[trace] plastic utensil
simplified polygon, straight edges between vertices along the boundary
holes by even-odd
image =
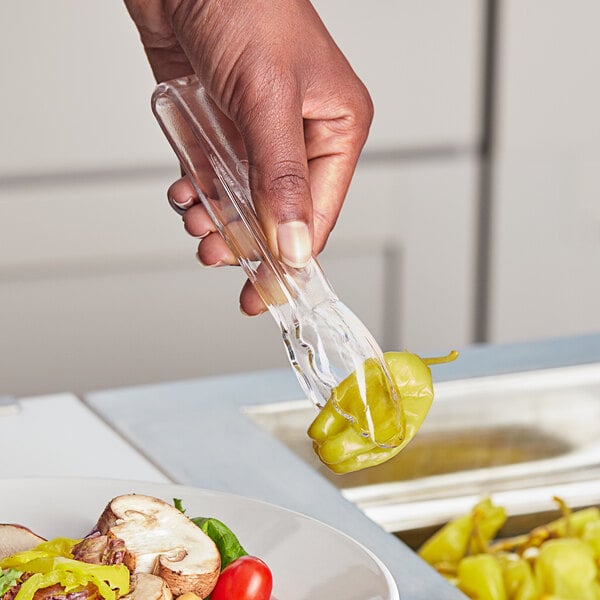
[[[305,268],[295,269],[284,265],[273,255],[253,208],[248,179],[248,164],[242,139],[234,124],[219,110],[195,77],[191,76],[159,84],[152,97],[152,109],[186,173],[218,230],[238,260],[246,275],[254,285],[280,329],[289,360],[302,388],[317,408],[322,408],[336,386],[349,375],[355,372],[363,404],[363,414],[347,414],[336,403],[336,410],[359,427],[362,434],[371,438],[376,444],[386,447],[395,447],[402,441],[404,422],[397,391],[385,364],[382,351],[364,325],[337,297],[314,257]],[[386,402],[397,418],[397,434],[380,440],[371,416],[370,406],[371,402]],[[364,366],[367,359],[375,361],[379,375],[377,387],[366,383]]]

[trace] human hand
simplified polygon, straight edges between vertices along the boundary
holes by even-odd
[[[216,104],[237,126],[243,138],[248,156],[250,186],[255,207],[270,246],[281,261],[292,267],[301,267],[322,250],[339,214],[372,119],[372,105],[368,93],[332,39],[308,0],[124,0],[138,29],[156,79],[162,81],[195,73]],[[208,265],[235,264],[234,257],[218,234],[189,182],[185,178],[174,183],[168,191],[171,203],[189,208],[184,217],[185,229],[192,235],[202,238],[198,251],[199,260]],[[240,298],[241,309],[247,314],[258,314],[266,309],[253,287],[247,281]]]

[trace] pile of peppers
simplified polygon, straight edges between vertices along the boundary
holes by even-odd
[[[0,573],[9,574],[12,580],[18,580],[21,574],[27,574],[14,600],[32,600],[36,591],[58,584],[64,587],[67,593],[91,586],[97,590],[98,597],[107,600],[116,600],[129,592],[130,576],[128,568],[124,565],[102,565],[83,562],[73,559],[72,548],[82,540],[66,538],[57,538],[50,541],[41,543],[33,549],[15,554],[0,561]]]
[[[348,473],[383,463],[395,456],[412,440],[422,424],[432,404],[434,393],[429,365],[447,362],[457,359],[458,353],[454,351],[441,358],[423,358],[405,351],[384,353],[384,358],[397,390],[400,414],[384,388],[381,371],[376,364],[366,361],[364,370],[367,401],[365,406],[356,374],[351,374],[333,390],[331,396],[312,423],[307,432],[313,443],[313,448],[321,461],[332,471],[339,474]],[[364,435],[367,429],[373,431],[375,435]]]
[[[470,513],[453,520],[441,529],[420,548],[419,555],[462,591],[470,598],[480,600],[600,600],[600,509],[594,507],[572,512],[559,498],[555,499],[563,512],[563,516],[524,535],[493,541],[506,520],[506,511],[501,507],[495,506],[489,498],[479,502]]]

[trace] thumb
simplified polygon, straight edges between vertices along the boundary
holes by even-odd
[[[270,246],[282,262],[291,267],[298,268],[305,267],[312,255],[313,223],[312,204],[301,105],[294,98],[289,102],[269,100],[260,104],[254,104],[250,111],[238,110],[237,125],[243,137],[248,155],[250,186],[256,211]]]

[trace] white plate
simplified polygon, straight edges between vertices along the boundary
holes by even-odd
[[[213,516],[228,524],[237,535],[248,552],[264,559],[273,572],[274,582],[273,597],[282,600],[400,600],[397,588],[391,575],[383,563],[366,548],[346,535],[320,522],[295,512],[252,499],[225,493],[175,485],[92,479],[54,479],[0,479],[0,522],[23,524],[44,537],[67,536],[77,537],[85,535],[91,528],[109,500],[116,495],[135,492],[156,496],[170,502],[174,498],[181,498],[189,516]]]

